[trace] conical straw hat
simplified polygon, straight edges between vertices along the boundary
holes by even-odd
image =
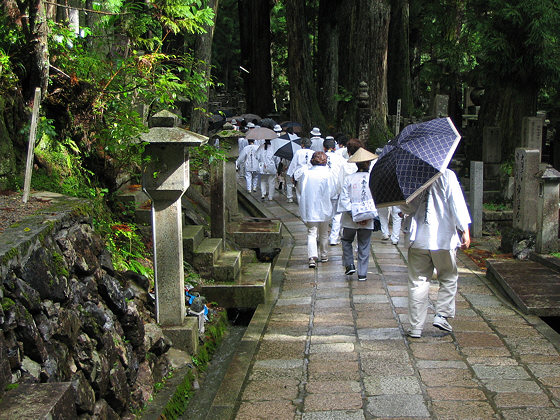
[[[361,147],[348,159],[348,162],[355,163],[362,162],[371,161],[378,158],[378,155],[372,153]]]

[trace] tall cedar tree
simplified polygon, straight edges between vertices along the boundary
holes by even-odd
[[[204,73],[207,79],[210,79],[211,75],[212,43],[214,31],[214,25],[216,20],[219,0],[207,0],[203,6],[211,8],[214,12],[214,24],[205,26],[206,32],[197,36],[195,44],[194,57],[199,60],[197,71]],[[190,127],[192,131],[206,135],[208,134],[208,119],[205,111],[208,107],[209,88],[207,88],[206,102],[195,102],[191,116],[191,123]]]
[[[396,114],[397,100],[401,98],[401,114],[404,116],[410,116],[413,110],[410,63],[409,44],[409,0],[391,0],[391,17],[389,29],[388,50],[388,78],[387,76],[389,114]]]
[[[238,0],[239,19],[242,65],[249,73],[241,72],[244,79],[247,107],[248,112],[254,113],[264,117],[274,110],[272,90],[271,61],[270,49],[271,45],[270,15],[273,2],[269,0]]]
[[[305,5],[305,0],[286,0],[285,4],[286,10],[286,19],[288,30],[288,73],[290,84],[290,113],[291,119],[298,121],[307,129],[313,126],[325,127],[324,119],[321,112],[317,98],[312,67],[312,60],[306,22]]]
[[[368,82],[371,119],[370,141],[372,147],[384,143],[387,139],[386,127],[387,107],[387,62],[388,36],[391,7],[388,0],[357,0],[346,4],[345,10],[341,11],[342,27],[349,28],[341,33],[341,44],[348,47],[339,49],[340,71],[340,83],[346,91],[351,92],[352,100],[339,104],[339,110],[340,126],[342,130],[353,134],[357,134],[357,99],[359,83],[363,81]]]

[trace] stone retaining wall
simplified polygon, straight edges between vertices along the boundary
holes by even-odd
[[[88,203],[79,200],[50,195],[53,203],[39,214],[7,229],[0,236],[0,399],[6,391],[17,392],[17,385],[11,384],[55,382],[72,382],[75,393],[75,404],[80,419],[133,417],[130,412],[143,406],[152,396],[154,384],[161,381],[170,371],[170,362],[167,354],[170,344],[154,321],[154,302],[147,292],[148,280],[133,273],[115,273],[110,257],[100,237],[93,231],[87,212]]]

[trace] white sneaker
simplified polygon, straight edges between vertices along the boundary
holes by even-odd
[[[422,332],[422,330],[418,329],[414,329],[410,328],[409,330],[408,328],[406,335],[412,338],[421,338]]]
[[[441,315],[437,314],[436,314],[435,318],[434,316],[433,326],[441,330],[445,331],[452,332],[452,326],[448,323],[447,318]]]
[[[389,240],[389,236],[387,235],[383,235],[382,238],[382,240]]]
[[[289,203],[293,203],[293,199],[292,198],[288,198],[287,201]]]

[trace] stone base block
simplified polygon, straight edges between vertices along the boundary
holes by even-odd
[[[259,304],[267,302],[271,287],[271,263],[253,263],[244,265],[238,281],[230,283],[219,283],[202,285],[200,293],[210,302],[217,302],[219,306],[229,309],[234,308],[242,309],[247,308],[256,308]]]
[[[29,419],[47,419],[60,420],[77,418],[76,408],[74,402],[74,390],[70,382],[56,383],[21,384],[15,389],[8,391],[4,396],[0,402],[0,420]]]
[[[192,355],[196,355],[198,351],[199,338],[198,335],[198,317],[185,317],[184,325],[178,326],[163,327],[163,334],[172,341],[174,347],[187,352]]]

